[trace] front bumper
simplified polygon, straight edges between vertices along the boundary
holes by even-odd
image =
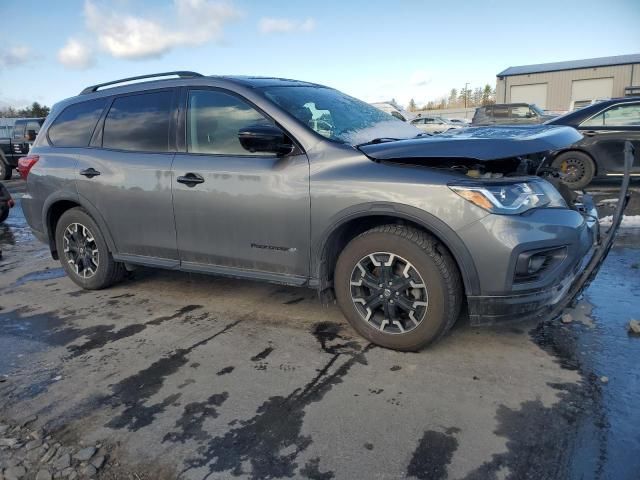
[[[555,318],[581,294],[595,277],[612,246],[630,196],[628,192],[631,167],[633,163],[634,151],[629,141],[625,143],[625,175],[622,183],[617,206],[611,226],[608,231],[601,235],[597,220],[589,230],[594,234],[590,246],[586,244],[587,240],[583,234],[580,243],[584,249],[574,260],[572,267],[553,285],[530,291],[505,295],[492,295],[468,296],[468,307],[471,325],[490,325],[507,321],[550,318]],[[589,197],[585,196],[583,215],[587,223],[597,217],[597,212]]]

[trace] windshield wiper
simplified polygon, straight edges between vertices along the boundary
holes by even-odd
[[[377,137],[379,138],[375,138],[370,141],[366,142],[356,145],[356,147],[357,147],[374,144],[384,143],[388,142],[397,141],[401,139],[390,137]]]

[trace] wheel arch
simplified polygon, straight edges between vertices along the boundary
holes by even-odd
[[[48,199],[43,208],[43,224],[44,232],[48,241],[52,257],[57,260],[58,254],[55,239],[55,232],[58,221],[65,212],[73,208],[80,207],[84,209],[92,218],[95,221],[104,237],[110,252],[115,252],[115,244],[106,223],[96,208],[89,202],[81,196],[66,195],[62,195]]]
[[[332,223],[322,236],[315,249],[314,257],[316,261],[315,266],[312,271],[318,282],[318,288],[323,298],[328,292],[332,297],[333,275],[338,257],[343,248],[354,238],[361,233],[377,226],[388,224],[402,224],[422,230],[434,236],[447,250],[451,255],[460,273],[466,295],[479,295],[479,278],[471,255],[459,236],[452,229],[439,219],[421,210],[406,206],[397,205],[390,208],[380,209],[371,209],[348,212],[337,221]]]

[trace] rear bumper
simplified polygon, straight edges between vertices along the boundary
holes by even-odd
[[[613,217],[612,225],[604,235],[600,235],[598,222],[594,222],[589,228],[593,235],[591,240],[583,235],[580,242],[583,250],[568,273],[550,287],[519,293],[503,295],[468,296],[468,307],[471,325],[488,325],[510,321],[550,318],[555,318],[581,294],[595,277],[612,246],[624,212],[630,197],[628,190],[634,153],[631,145],[628,141],[625,150],[625,175],[622,183],[616,211]],[[597,217],[597,212],[589,198],[585,203],[583,213],[586,222]]]

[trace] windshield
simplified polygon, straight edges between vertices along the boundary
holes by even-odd
[[[530,105],[530,108],[536,112],[539,116],[541,116],[545,115],[543,110],[541,108],[534,104]]]
[[[377,138],[391,138],[395,139],[412,138],[422,133],[422,131],[366,103],[330,88],[315,86],[271,86],[262,89],[267,97],[307,126],[328,139],[352,145],[356,145],[369,142]]]

